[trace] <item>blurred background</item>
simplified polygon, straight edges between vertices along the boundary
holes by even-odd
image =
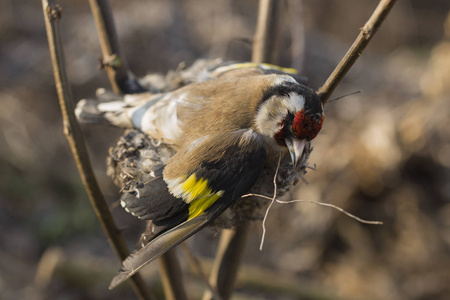
[[[405,0],[398,2],[373,40],[333,95],[338,96],[359,90],[364,92],[326,105],[326,118],[322,132],[313,142],[315,149],[309,161],[318,168],[305,176],[309,184],[301,183],[292,189],[291,198],[332,203],[366,219],[382,221],[382,226],[362,224],[332,209],[304,203],[274,205],[267,221],[267,233],[263,251],[258,251],[262,230],[260,221],[254,222],[233,299],[450,299],[450,1]],[[3,299],[134,299],[126,284],[111,292],[107,288],[119,265],[101,230],[87,199],[62,129],[62,122],[55,89],[40,1],[2,0],[0,5],[0,294]],[[189,65],[198,58],[251,59],[251,49],[248,42],[252,37],[256,22],[258,1],[214,0],[137,0],[123,1],[113,0],[112,6],[123,53],[135,75],[174,70],[183,62]],[[373,0],[304,0],[288,2],[288,9],[284,8],[278,43],[280,65],[298,68],[309,79],[311,88],[317,89],[325,80],[356,37],[378,2]],[[94,96],[96,88],[109,86],[106,74],[97,68],[101,52],[94,23],[87,1],[59,1],[63,8],[62,29],[69,79],[75,101]],[[83,126],[96,174],[121,229],[132,248],[142,224],[117,207],[119,190],[106,175],[105,160],[109,146],[114,146],[122,131],[114,128]],[[207,228],[187,242],[207,267],[214,255],[218,236]],[[189,293],[194,300],[200,297],[204,285],[183,261]],[[155,294],[162,298],[156,263],[144,270],[144,275]]]

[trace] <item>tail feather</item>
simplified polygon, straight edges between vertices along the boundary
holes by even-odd
[[[124,128],[135,128],[143,130],[142,125],[142,117],[151,106],[160,100],[164,94],[154,94],[147,92],[138,94],[118,95],[103,89],[97,89],[97,99],[83,99],[78,102],[75,111],[76,116],[81,123],[111,125]]]
[[[99,110],[97,106],[100,102],[94,100],[81,99],[78,103],[75,109],[75,114],[77,118],[81,123],[96,124],[107,124],[108,122],[104,117],[104,113]]]
[[[142,248],[132,254],[123,261],[122,267],[117,275],[112,280],[108,289],[113,289],[119,285],[137,272],[143,267],[156,259],[161,255],[173,248],[198,231],[208,224],[211,219],[204,215],[185,222],[170,230],[158,236]]]
[[[75,110],[75,114],[78,119],[81,123],[94,124],[114,125],[115,126],[127,128],[132,128],[131,122],[127,114],[127,107],[125,103],[121,101],[102,102],[96,100],[84,99],[79,101],[77,105]]]
[[[190,219],[171,229],[160,234],[158,234],[146,244],[146,245],[134,252],[124,260],[118,274],[113,278],[110,284],[109,289],[115,288],[137,272],[144,266],[153,261],[166,252],[170,250],[205,227],[213,220],[225,211],[232,203],[232,202],[225,203],[218,203],[215,205],[211,206],[209,210],[200,216]]]

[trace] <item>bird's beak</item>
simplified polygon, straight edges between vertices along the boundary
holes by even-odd
[[[293,164],[294,168],[296,167],[299,160],[303,152],[306,143],[306,139],[303,139],[299,140],[295,138],[286,138],[285,141],[291,157]]]

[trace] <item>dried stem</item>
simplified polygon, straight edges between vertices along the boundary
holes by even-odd
[[[275,203],[277,195],[277,185],[276,180],[280,166],[282,156],[280,152],[278,163],[274,176],[273,180],[274,190],[273,196],[269,205],[266,210],[262,223],[263,232],[262,235],[259,250],[262,251],[263,246],[266,233],[266,229],[265,225],[268,215],[269,212],[274,203]]]
[[[333,204],[321,202],[306,200],[298,200],[300,199],[295,200],[285,201],[276,199],[274,200],[278,203],[284,204],[297,203],[306,203],[315,204],[321,206],[330,207],[335,209],[360,222],[360,223],[374,225],[381,225],[384,223],[380,221],[372,221],[363,219],[356,216],[350,213],[338,206]],[[242,197],[242,198],[249,197],[259,197],[268,200],[273,201],[270,203],[273,203],[274,199],[274,197],[269,197],[264,195],[251,193],[252,194],[247,194],[243,196]]]
[[[115,27],[110,5],[108,0],[89,0],[92,13],[95,20],[103,55],[103,58],[101,64],[106,70],[112,88],[115,93],[125,93],[129,94],[143,92],[146,90],[134,79],[134,77],[129,70],[125,59],[121,54],[118,38]]]
[[[186,243],[182,243],[181,246],[187,258],[189,263],[196,274],[201,277],[201,278],[206,285],[209,291],[212,295],[215,300],[222,300],[222,298],[219,294],[217,290],[211,286],[206,275],[203,271],[201,263],[193,253]]]
[[[325,104],[332,93],[339,83],[362,53],[384,20],[397,0],[381,0],[371,16],[362,29],[360,33],[346,54],[326,81],[324,85],[317,91],[323,104]]]
[[[222,231],[221,237],[211,273],[210,282],[211,286],[216,289],[223,300],[228,300],[231,296],[243,253],[245,248],[245,243],[248,231],[249,231],[249,223],[245,222],[237,228],[231,229],[226,229]],[[212,293],[207,289],[202,299],[207,300],[214,299]]]
[[[43,9],[46,28],[54,74],[57,91],[63,119],[64,132],[69,143],[84,185],[96,215],[111,245],[118,257],[122,260],[128,256],[129,252],[124,240],[120,232],[115,225],[107,204],[99,187],[91,166],[90,160],[80,128],[74,114],[74,108],[70,89],[67,78],[59,25],[59,21],[61,17],[61,7],[52,0],[42,0]],[[135,276],[132,280],[132,285],[137,296],[141,299],[149,299],[142,280],[139,276]]]
[[[187,296],[184,287],[181,268],[177,259],[175,249],[172,249],[167,252],[158,259],[158,261],[160,268],[161,277],[164,289],[164,292],[166,300],[187,300]]]
[[[303,69],[305,53],[305,30],[303,20],[303,9],[302,0],[288,0],[286,4],[286,13],[291,31],[291,67],[301,72]]]
[[[253,40],[252,59],[253,62],[258,62],[275,63],[277,51],[276,51],[278,27],[279,23],[280,0],[260,0],[259,2],[258,17],[255,35]]]
[[[159,274],[163,288],[164,295],[166,300],[177,300],[179,299],[184,300],[188,299],[184,285],[183,274],[176,252],[176,248],[175,248],[165,253],[158,258]],[[148,221],[146,227],[145,232],[150,232],[154,226],[152,221]]]

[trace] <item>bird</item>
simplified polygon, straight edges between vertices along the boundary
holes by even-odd
[[[267,166],[273,171],[279,157],[287,157],[291,174],[297,174],[302,156],[309,155],[310,143],[320,132],[324,119],[324,111],[319,96],[298,77],[293,69],[266,64],[227,62],[215,62],[201,68],[187,81],[187,85],[131,95],[112,96],[103,91],[96,100],[81,100],[74,111],[81,122],[106,124],[135,130],[126,136],[110,154],[111,174],[122,186],[121,204],[126,211],[150,224],[141,239],[142,245],[124,261],[121,269],[111,282],[110,289],[116,287],[143,267],[188,238],[221,216],[231,206],[240,202],[240,197],[252,190]],[[135,155],[140,148],[138,171],[136,162],[129,163],[131,153]],[[296,175],[289,182],[296,180]]]

